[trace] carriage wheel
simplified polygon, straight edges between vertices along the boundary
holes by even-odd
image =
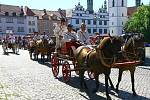
[[[51,63],[52,65],[52,71],[55,78],[58,76],[59,70],[59,60],[57,56],[57,55],[54,54],[52,57]]]
[[[71,73],[70,68],[71,70],[69,63],[66,61],[65,61],[62,66],[62,69],[63,79],[66,83],[67,82],[69,81],[71,76]]]
[[[90,79],[94,79],[94,73],[90,71],[88,71],[88,75]]]

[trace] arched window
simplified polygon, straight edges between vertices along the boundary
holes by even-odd
[[[122,8],[124,5],[124,0],[122,0]]]
[[[112,3],[112,7],[116,6],[115,5],[115,1],[113,0]]]

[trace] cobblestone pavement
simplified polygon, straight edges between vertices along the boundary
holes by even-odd
[[[89,89],[89,91],[83,92],[80,91],[79,78],[73,71],[70,82],[66,84],[62,80],[62,75],[60,72],[58,79],[54,78],[52,73],[50,64],[49,63],[41,64],[39,62],[30,60],[29,58],[28,51],[24,50],[20,50],[20,55],[16,55],[11,53],[8,55],[3,55],[3,53],[1,47],[0,48],[0,100],[105,100],[106,96],[105,96],[104,75],[100,75],[100,86],[99,91],[95,94],[91,92],[95,85],[95,81],[94,80],[90,80],[87,78],[85,78],[87,84]],[[118,94],[112,90],[111,91],[110,96],[111,96],[113,100],[150,100],[150,70],[149,68],[137,67],[136,71],[135,72],[135,89],[138,95],[139,96],[132,96],[130,76],[130,74],[128,71],[124,72],[121,83],[120,84],[119,91],[120,89],[119,94]],[[117,82],[118,69],[112,69],[111,77],[114,84],[115,86]]]

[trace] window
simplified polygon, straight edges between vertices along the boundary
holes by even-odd
[[[35,28],[32,28],[32,32],[35,32]]]
[[[0,19],[0,24],[1,22],[1,17]]]
[[[32,25],[34,26],[35,25],[35,21],[32,21]]]
[[[114,13],[112,13],[112,17],[114,17]]]
[[[85,23],[85,21],[86,20],[82,19],[82,23]]]
[[[88,20],[88,24],[91,24],[91,22],[92,21]]]
[[[113,0],[112,3],[112,7],[116,6],[115,5],[115,1]]]
[[[112,25],[114,25],[114,22],[112,22]]]
[[[107,25],[107,21],[104,21],[104,25]]]
[[[123,16],[124,16],[123,12],[122,15]]]
[[[29,29],[29,33],[31,33],[32,32],[30,27]]]
[[[24,19],[20,17],[20,18],[17,19],[17,23],[20,24],[24,24]]]
[[[113,0],[112,3],[112,7],[116,6],[115,5],[115,1]]]
[[[7,12],[5,12],[5,16],[9,16],[9,13]]]
[[[30,22],[29,20],[28,25],[31,25],[31,21]]]
[[[95,29],[93,29],[93,33],[97,32],[97,30]]]
[[[102,34],[102,29],[99,29],[99,33]]]
[[[2,27],[0,27],[0,32],[2,32]]]
[[[13,11],[12,16],[16,16],[16,12],[14,12]]]
[[[24,32],[24,27],[18,27],[18,32]]]
[[[122,21],[122,26],[124,24]]]
[[[76,24],[79,24],[79,19],[76,19]]]
[[[113,34],[113,29],[112,32]]]
[[[104,34],[108,33],[107,32],[107,29],[104,29]]]
[[[91,29],[88,29],[88,33],[91,33]]]
[[[122,8],[124,5],[124,0],[122,0]]]
[[[11,18],[6,18],[6,23],[13,23],[13,18],[9,17]]]
[[[93,20],[93,24],[96,25],[96,20]]]
[[[13,27],[11,26],[9,27],[5,28],[8,30],[13,30]]]
[[[102,21],[100,19],[99,24],[100,25],[102,25]]]

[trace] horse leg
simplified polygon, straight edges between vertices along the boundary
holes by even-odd
[[[108,76],[108,79],[110,83],[111,86],[112,87],[110,88],[114,90],[114,86],[110,78],[110,76]]]
[[[80,70],[79,73],[80,81],[81,91],[84,87],[84,85],[86,89],[87,88],[86,84],[84,80],[84,70]]]
[[[109,73],[105,74],[105,86],[106,92],[107,100],[111,100],[111,97],[109,95],[108,88],[108,84],[109,74],[107,74]]]
[[[131,77],[132,87],[133,95],[136,96],[137,95],[135,91],[134,84],[134,76],[135,68],[131,70],[130,71]]]
[[[119,71],[118,82],[116,86],[116,92],[118,93],[119,84],[121,80],[122,76],[123,70],[119,69]]]
[[[96,87],[93,91],[94,93],[98,91],[99,87],[99,74],[95,73],[94,72],[94,76],[96,83]]]

